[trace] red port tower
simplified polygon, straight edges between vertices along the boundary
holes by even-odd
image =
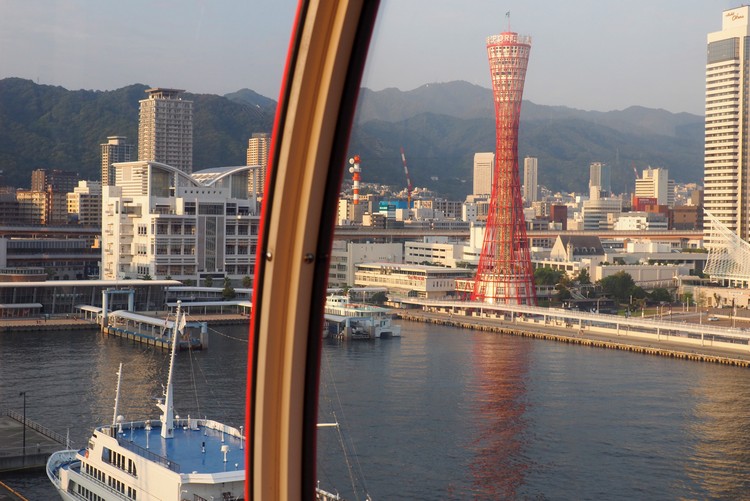
[[[475,301],[497,304],[519,304],[536,305],[536,294],[522,204],[518,165],[518,135],[523,89],[532,39],[509,31],[487,38],[487,48],[495,106],[496,132],[496,152],[492,186],[492,191],[483,244],[471,298]]]

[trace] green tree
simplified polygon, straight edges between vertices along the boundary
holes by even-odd
[[[213,285],[213,278],[210,276],[206,276],[204,280],[204,286],[208,287],[212,287]]]
[[[246,275],[242,280],[242,285],[244,288],[248,288],[252,287],[253,283],[253,281],[251,277]]]
[[[549,267],[543,267],[541,268],[537,268],[534,272],[534,277],[536,285],[557,285],[560,281],[565,272],[559,270],[555,270]]]
[[[387,294],[384,292],[381,291],[374,293],[371,297],[369,302],[382,306],[387,300]]]
[[[635,283],[631,275],[623,271],[621,271],[604,278],[599,281],[599,284],[604,292],[615,299],[619,303],[627,302],[631,294],[635,288]]]
[[[224,280],[224,284],[222,294],[223,299],[228,300],[235,299],[236,295],[235,289],[233,287],[229,278],[225,276]]]
[[[591,280],[589,272],[587,268],[581,268],[576,278],[577,282],[582,285],[586,285],[591,284]]]
[[[672,302],[672,296],[670,292],[665,288],[654,288],[648,296],[651,301],[659,303],[664,302]]]

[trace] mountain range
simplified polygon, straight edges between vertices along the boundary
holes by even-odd
[[[471,191],[474,152],[494,151],[495,130],[492,91],[463,81],[424,85],[411,91],[362,89],[350,143],[350,152],[362,156],[362,181],[406,186],[400,150],[403,146],[413,184],[431,189],[453,198],[461,198]],[[586,191],[590,163],[597,161],[611,164],[613,189],[617,192],[633,191],[633,167],[640,170],[649,166],[667,168],[676,182],[701,182],[703,166],[703,117],[686,113],[674,113],[634,106],[624,110],[605,112],[585,111],[559,106],[545,106],[523,101],[519,137],[519,157],[532,156],[538,157],[539,183],[555,191]],[[68,90],[17,78],[0,79],[0,170],[4,171],[6,184],[28,187],[31,169],[42,168],[78,171],[83,179],[100,179],[100,145],[111,135],[127,136],[132,143],[136,143],[139,100],[144,98],[147,85],[135,84],[112,91]],[[216,166],[245,164],[247,140],[254,132],[269,132],[272,126],[276,102],[247,88],[224,96],[186,93],[185,98],[194,100],[194,170]]]

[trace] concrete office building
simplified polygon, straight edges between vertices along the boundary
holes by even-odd
[[[655,168],[649,167],[642,171],[642,175],[640,179],[636,179],[635,184],[635,196],[640,199],[645,198],[652,198],[656,199],[658,205],[666,205],[672,208],[675,202],[675,186],[674,181],[668,178],[668,170],[663,168]]]
[[[495,158],[495,153],[485,152],[480,153],[475,153],[474,157],[473,178],[473,195],[490,195],[492,191],[492,186]]]
[[[236,285],[246,276],[253,276],[258,233],[259,217],[256,213],[256,198],[247,194],[247,174],[251,167],[247,166],[214,168],[187,174],[174,167],[155,162],[115,163],[116,186],[103,187],[102,262],[101,278],[107,280],[146,277],[196,281],[199,286],[205,284],[208,277],[219,285],[222,278],[229,277]],[[176,187],[171,183],[176,178]]]
[[[67,210],[69,222],[77,222],[79,225],[91,227],[101,227],[102,189],[102,184],[95,181],[79,181],[77,188],[76,186],[72,192],[67,194]]]
[[[598,187],[599,192],[602,192],[602,196],[609,196],[611,193],[611,169],[609,165],[599,162],[594,162],[590,164],[590,173],[589,188],[591,192],[592,187]]]
[[[529,206],[538,200],[538,159],[534,157],[525,157],[524,162],[524,171],[523,193],[522,193],[525,205]]]

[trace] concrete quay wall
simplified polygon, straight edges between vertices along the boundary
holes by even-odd
[[[501,334],[519,336],[598,348],[614,349],[636,353],[702,362],[715,363],[743,367],[750,367],[750,353],[735,353],[736,349],[728,350],[717,343],[713,346],[701,346],[699,338],[695,344],[689,347],[695,351],[687,351],[686,347],[675,346],[679,343],[664,338],[669,336],[660,335],[658,340],[656,334],[640,333],[637,337],[631,332],[626,339],[611,339],[612,329],[601,329],[594,333],[590,327],[581,331],[551,324],[536,324],[532,322],[509,322],[498,319],[477,318],[468,316],[437,313],[427,313],[415,310],[401,310],[396,314],[403,320],[422,322]]]

